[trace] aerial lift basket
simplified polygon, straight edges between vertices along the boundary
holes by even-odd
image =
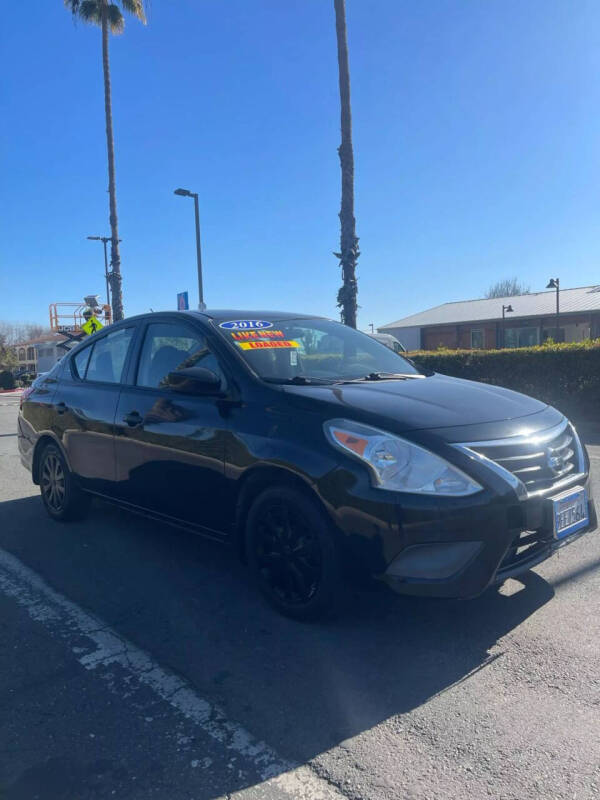
[[[62,302],[50,304],[49,309],[50,327],[53,332],[62,334],[67,339],[58,346],[68,349],[76,343],[84,338],[85,334],[81,328],[89,317],[93,315],[101,321],[103,326],[110,325],[112,320],[111,307],[107,304],[100,306],[95,302],[96,296],[87,296],[84,303]]]

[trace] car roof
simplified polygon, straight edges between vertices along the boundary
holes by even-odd
[[[305,319],[326,319],[326,318],[311,314],[279,311],[227,309],[209,309],[204,311],[190,310],[170,310],[150,312],[129,317],[118,323],[119,325],[141,319],[148,319],[168,315],[183,315],[198,318],[210,319],[216,322],[231,320],[254,320],[264,318],[282,320]]]
[[[192,311],[193,314],[207,317],[217,322],[229,320],[258,319],[264,318],[281,320],[302,318],[305,319],[314,319],[323,318],[312,314],[262,310],[219,309],[211,309],[204,311]]]

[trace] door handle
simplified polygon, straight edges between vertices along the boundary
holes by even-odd
[[[133,411],[124,416],[123,421],[130,427],[137,427],[143,423],[143,419],[141,415],[137,411]]]
[[[55,405],[58,414],[63,414],[67,411],[67,407],[65,403],[61,402]]]

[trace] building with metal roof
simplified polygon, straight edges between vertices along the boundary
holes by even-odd
[[[395,335],[408,350],[435,349],[441,346],[452,348],[491,349],[499,347],[519,347],[540,344],[548,338],[567,342],[600,337],[600,285],[560,290],[558,294],[559,305],[558,328],[556,312],[557,293],[555,289],[501,298],[479,299],[445,303],[379,327],[378,332]]]

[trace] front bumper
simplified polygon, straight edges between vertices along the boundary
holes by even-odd
[[[533,497],[497,508],[495,514],[487,516],[484,526],[472,519],[468,528],[464,527],[460,538],[443,537],[445,542],[440,546],[440,540],[416,542],[403,549],[380,577],[395,593],[442,597],[476,597],[489,586],[520,575],[550,557],[559,549],[597,528],[597,517],[589,478],[580,484],[587,489],[589,525],[559,540],[553,535],[552,497],[563,491],[551,492],[543,497]]]

